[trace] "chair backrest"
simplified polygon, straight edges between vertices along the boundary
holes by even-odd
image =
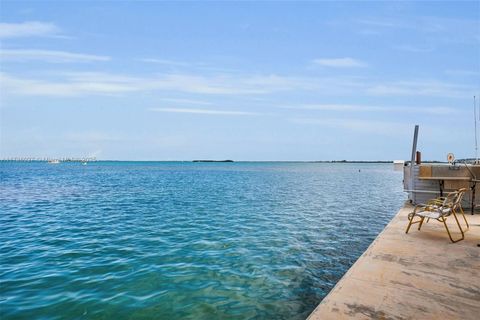
[[[448,193],[445,197],[441,205],[434,208],[434,211],[438,212],[441,216],[446,217],[450,215],[453,211],[457,200],[459,195],[458,191]]]
[[[448,193],[444,200],[442,204],[442,207],[453,207],[459,197],[459,191],[453,191],[455,192]]]
[[[466,188],[462,188],[458,190],[457,191],[458,195],[457,196],[455,199],[454,204],[453,202],[454,207],[459,207],[457,206],[461,205],[461,204],[463,197],[467,190]]]

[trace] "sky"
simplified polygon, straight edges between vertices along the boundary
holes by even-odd
[[[93,157],[120,160],[183,160],[206,159],[261,160],[389,160],[410,158],[414,125],[420,125],[418,147],[424,160],[446,160],[447,153],[452,152],[458,158],[475,157],[473,96],[480,100],[480,1],[366,2],[169,2],[147,1],[2,1],[0,8],[0,157]]]

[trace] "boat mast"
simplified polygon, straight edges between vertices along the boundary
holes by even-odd
[[[475,164],[479,163],[478,162],[478,151],[477,134],[477,123],[476,106],[476,96],[473,96],[474,100],[473,102],[474,102],[473,106],[474,112],[474,119],[475,137]]]

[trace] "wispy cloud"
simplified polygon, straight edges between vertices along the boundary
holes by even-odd
[[[59,75],[64,79],[60,80],[30,79],[23,78],[0,73],[0,77],[6,93],[30,95],[51,95],[62,96],[92,94],[107,94],[137,91],[170,91],[214,95],[224,95],[265,94],[275,92],[293,90],[305,90],[312,89],[311,81],[305,79],[270,75],[245,75],[241,76],[225,74],[205,76],[201,75],[171,73],[145,77],[147,76],[138,77],[115,74],[92,72],[77,72]]]
[[[208,109],[201,109],[181,108],[151,108],[148,110],[156,112],[177,113],[202,114],[203,115],[217,115],[240,116],[246,116],[261,115],[255,112],[237,111],[222,110]]]
[[[367,64],[363,62],[352,58],[347,57],[343,58],[325,58],[317,59],[313,60],[313,63],[317,65],[329,67],[340,68],[362,67],[366,67],[368,65]]]
[[[394,46],[394,49],[407,52],[418,53],[424,53],[431,52],[434,50],[433,47],[429,46],[420,46],[410,45],[404,44],[406,45],[398,45]]]
[[[478,43],[480,40],[478,33],[478,20],[472,19],[463,19],[428,16],[419,16],[402,19],[395,16],[378,18],[374,17],[357,19],[352,21],[355,27],[357,32],[363,34],[380,35],[394,31],[401,31],[410,33],[421,34],[428,37],[430,43],[432,44],[459,43],[472,43],[472,41]]]
[[[387,28],[399,28],[408,27],[409,25],[405,22],[401,21],[397,19],[390,18],[386,19],[374,18],[360,18],[362,19],[358,19],[354,22],[360,23],[359,24],[372,27]]]
[[[190,71],[195,70],[213,73],[238,73],[239,70],[232,68],[223,67],[219,65],[218,61],[212,64],[207,62],[198,61],[194,62],[188,61],[182,61],[169,59],[157,58],[139,58],[134,60],[150,64],[173,69],[181,69]]]
[[[109,61],[111,58],[107,56],[103,56],[87,54],[76,53],[61,51],[44,50],[30,49],[0,49],[0,59],[3,61],[24,61],[37,60],[45,62],[57,63],[76,62],[84,62],[105,61]]]
[[[87,94],[105,94],[109,95],[135,91],[138,89],[133,87],[131,82],[127,81],[112,81],[112,79],[101,79],[101,75],[97,78],[91,76],[90,81],[86,79],[80,80],[75,79],[73,76],[63,81],[50,81],[35,79],[29,79],[13,77],[6,74],[0,73],[0,82],[2,86],[2,95],[9,94],[25,95],[48,96],[77,96]]]
[[[472,87],[461,85],[446,83],[434,80],[426,80],[424,81],[401,81],[371,86],[366,90],[367,94],[382,96],[429,96],[448,97],[459,98],[469,96],[475,89]]]
[[[434,107],[426,107],[404,106],[379,106],[361,105],[339,104],[307,104],[309,105],[289,106],[282,107],[280,108],[299,110],[327,111],[338,112],[358,112],[362,113],[369,112],[388,112],[411,113],[422,113],[436,115],[442,115],[451,114],[457,111],[453,108],[440,106]]]
[[[326,96],[344,95],[405,96],[460,97],[470,96],[475,90],[474,86],[454,84],[435,80],[395,81],[397,82],[378,81],[362,77],[349,77],[293,76],[254,74],[230,74],[226,73],[210,75],[201,74],[169,73],[146,75],[130,75],[96,72],[60,72],[47,74],[39,73],[32,77],[12,75],[0,72],[0,79],[2,86],[2,95],[74,96],[87,95],[110,95],[127,94],[133,92],[164,92],[173,93],[230,96],[255,96],[286,92],[292,92],[299,94],[305,92],[313,92],[317,95]]]
[[[34,21],[26,21],[28,22],[16,23],[0,23],[0,39],[13,38],[22,37],[45,36],[55,36],[60,35],[60,30],[55,24],[51,23],[42,22]]]
[[[357,132],[384,134],[389,135],[408,134],[411,128],[411,124],[400,123],[382,120],[369,120],[349,118],[292,118],[290,121],[297,124],[316,125],[324,127],[339,128]]]
[[[181,104],[203,105],[212,105],[212,103],[211,102],[196,100],[191,99],[175,98],[163,98],[162,101],[171,102]]]
[[[468,76],[466,77],[475,76],[480,76],[480,70],[459,70],[451,69],[445,71],[446,74],[454,76]]]
[[[142,62],[158,64],[172,66],[179,66],[183,67],[190,66],[191,64],[186,62],[170,60],[166,59],[150,58],[139,58],[141,59],[137,59],[137,60]]]
[[[179,67],[187,67],[191,65],[191,63],[180,61],[164,59],[150,58],[141,58],[136,60],[138,61],[150,63],[159,64],[168,66]]]
[[[109,133],[94,131],[87,131],[85,132],[74,132],[66,133],[62,136],[67,140],[74,143],[94,143],[105,142],[109,143],[114,142],[124,142],[129,139],[127,137]]]

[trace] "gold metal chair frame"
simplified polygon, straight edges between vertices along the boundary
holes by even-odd
[[[419,224],[418,229],[420,231],[423,224],[427,217],[427,223],[430,219],[429,217],[419,216],[420,220],[414,221],[416,214],[418,208],[422,208],[425,211],[437,211],[441,212],[446,209],[450,209],[449,213],[445,215],[441,215],[435,219],[443,224],[452,243],[458,242],[465,239],[464,233],[469,230],[469,225],[464,213],[461,203],[463,196],[466,191],[466,188],[463,188],[451,193],[444,197],[439,198],[430,200],[426,205],[417,205],[414,210],[408,215],[409,223],[406,230],[407,234],[413,224]],[[446,222],[449,215],[453,215],[461,233],[461,238],[454,240]],[[464,220],[466,224],[466,228],[464,231],[457,217],[457,208],[462,215]]]

